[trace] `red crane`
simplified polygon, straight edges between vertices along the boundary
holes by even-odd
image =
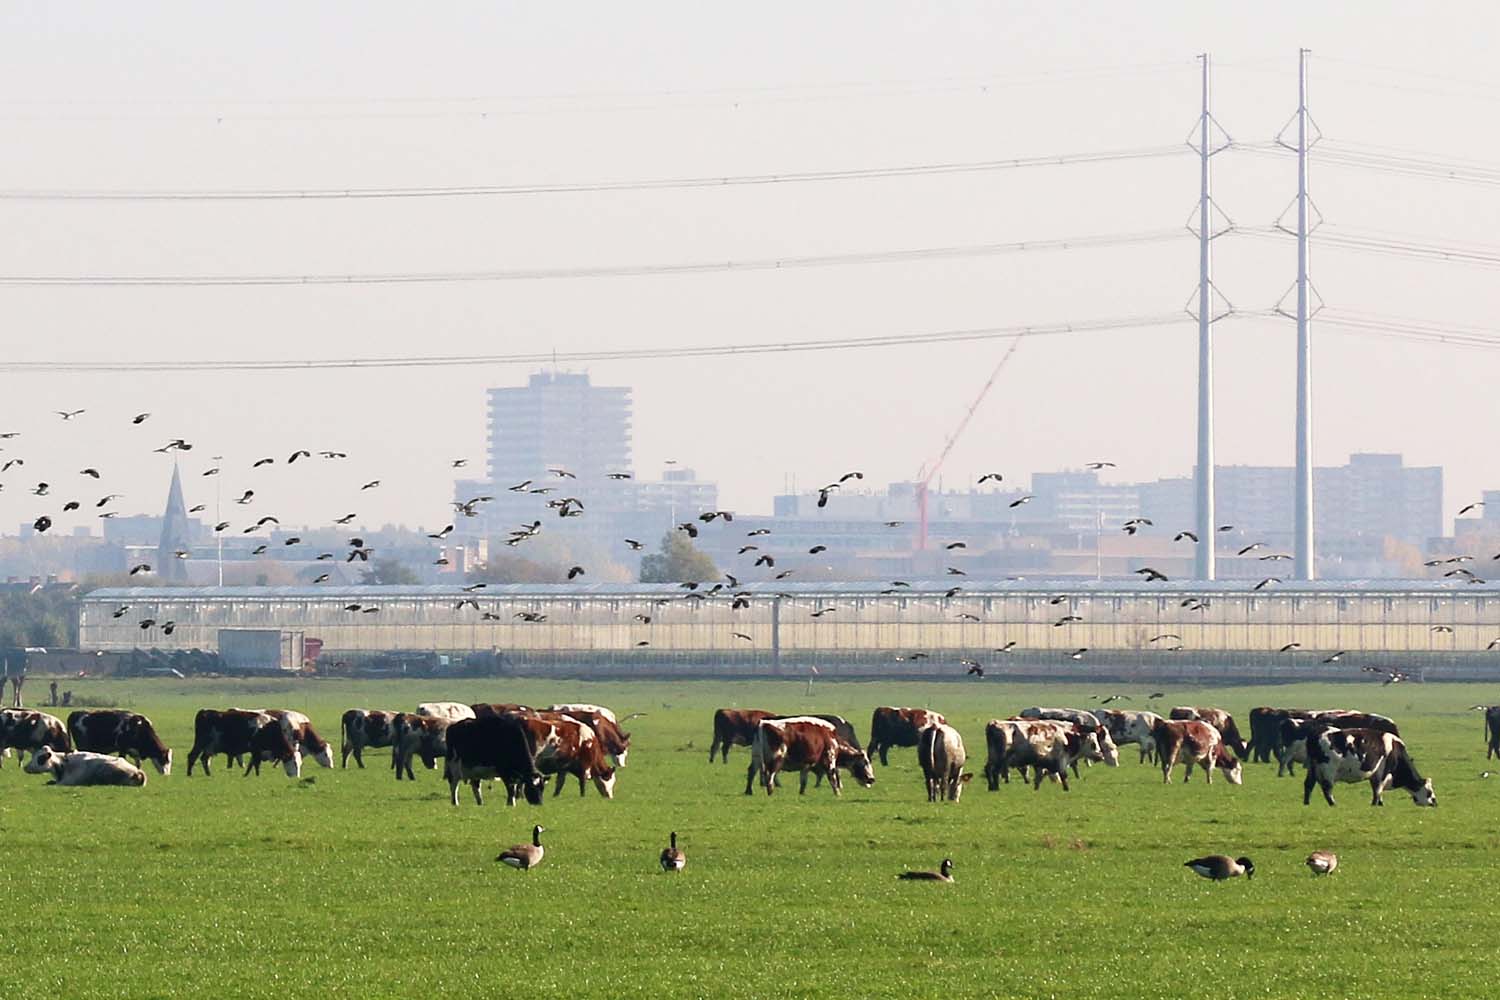
[[[941,469],[943,463],[992,387],[1001,371],[1016,351],[1024,334],[1016,337],[992,371],[957,426],[947,438],[943,447],[936,457],[923,464],[916,477],[916,497],[919,523],[917,545],[917,551],[926,551],[928,539],[928,517],[927,498],[929,484]]]

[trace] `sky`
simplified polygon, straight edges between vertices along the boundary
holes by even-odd
[[[395,274],[668,265],[1070,239],[1180,229],[1198,200],[1198,165],[1193,156],[824,182],[403,199],[207,201],[128,201],[14,197],[20,192],[274,190],[582,184],[877,168],[1154,148],[1183,143],[1197,121],[1199,52],[1213,53],[1213,113],[1241,148],[1214,158],[1214,199],[1239,228],[1264,229],[1295,196],[1295,161],[1261,151],[1295,112],[1298,46],[1311,49],[1309,107],[1330,146],[1385,147],[1500,167],[1500,138],[1486,126],[1500,100],[1494,4],[1259,4],[861,3],[391,4],[14,3],[1,6],[0,276]],[[1071,323],[1180,312],[1197,284],[1197,245],[1189,237],[1157,243],[750,271],[431,283],[208,287],[0,286],[7,361],[294,360],[528,353],[759,343]],[[256,489],[255,511],[315,525],[352,511],[360,524],[442,525],[459,458],[483,466],[485,388],[522,383],[536,365],[255,372],[39,373],[0,368],[0,457],[26,460],[0,476],[0,524],[9,532],[64,494],[122,493],[121,510],[159,513],[174,456],[151,451],[177,436],[189,504]],[[720,484],[722,507],[767,513],[772,494],[862,469],[867,486],[911,478],[941,450],[1010,343],[991,340],[832,352],[576,364],[598,383],[633,387],[635,470],[650,479],[671,459]],[[1196,327],[1187,321],[1151,328],[1024,337],[942,468],[944,486],[963,488],[989,470],[1023,484],[1030,473],[1113,460],[1118,481],[1188,474],[1195,456]],[[1315,461],[1340,465],[1352,451],[1402,452],[1410,465],[1444,465],[1448,513],[1500,483],[1488,437],[1500,353],[1364,335],[1313,323]],[[1315,147],[1310,188],[1330,232],[1396,232],[1426,243],[1485,243],[1500,223],[1500,189],[1319,163]],[[1221,464],[1292,464],[1294,328],[1289,321],[1239,316],[1216,326],[1217,458]],[[1488,267],[1320,248],[1314,235],[1311,274],[1328,309],[1496,330],[1496,293]],[[1296,276],[1293,242],[1236,232],[1215,242],[1215,282],[1237,311],[1263,313],[1281,300]],[[284,464],[296,448],[345,451],[350,458]],[[87,507],[60,525],[95,525]]]

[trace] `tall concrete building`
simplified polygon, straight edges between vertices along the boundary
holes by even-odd
[[[526,386],[493,388],[488,391],[488,476],[493,483],[512,483],[545,475],[548,468],[563,468],[577,475],[582,482],[602,479],[610,472],[628,472],[631,467],[631,389],[593,386],[587,373],[543,372],[532,375]]]

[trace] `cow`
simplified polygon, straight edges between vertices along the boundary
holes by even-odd
[[[416,714],[427,716],[445,718],[451,721],[475,718],[475,710],[466,703],[451,702],[439,702],[419,703]]]
[[[1370,728],[1327,729],[1307,737],[1307,763],[1304,785],[1304,804],[1308,806],[1314,785],[1320,786],[1329,807],[1336,805],[1331,790],[1335,781],[1350,782],[1368,780],[1372,790],[1372,806],[1383,806],[1382,791],[1393,787],[1407,790],[1416,805],[1436,807],[1437,803],[1431,779],[1423,779],[1417,771],[1403,741],[1393,734]]]
[[[868,753],[872,761],[878,753],[882,765],[888,765],[887,755],[890,747],[916,747],[918,734],[921,730],[931,724],[946,724],[946,719],[940,714],[926,709],[914,708],[878,707],[873,711]]]
[[[962,739],[957,730],[945,724],[933,724],[923,729],[919,735],[918,748],[918,759],[926,781],[928,802],[937,802],[945,798],[956,803],[960,798],[963,785],[974,777],[971,773],[963,773],[967,757]]]
[[[612,712],[597,706],[585,705],[554,706],[544,711],[551,713],[566,715],[588,725],[594,732],[604,752],[613,759],[615,768],[623,768],[628,757],[630,736],[621,729]]]
[[[713,718],[713,734],[710,750],[709,759],[712,764],[716,753],[721,755],[722,762],[727,763],[728,749],[733,746],[750,746],[753,742],[758,723],[777,714],[766,710],[721,708],[715,711]]]
[[[392,758],[396,779],[401,781],[403,770],[408,780],[415,780],[411,764],[413,757],[420,757],[428,771],[434,769],[438,759],[447,757],[446,731],[452,723],[447,719],[410,713],[397,713],[392,724]]]
[[[224,753],[232,759],[248,754],[249,760],[244,772],[247,776],[253,769],[258,775],[262,761],[280,763],[289,777],[300,777],[302,753],[278,719],[267,712],[236,709],[220,710],[201,709],[194,718],[194,742],[188,756],[188,775],[191,776],[194,764],[201,760],[205,776],[211,776],[210,759],[213,754]]]
[[[1164,783],[1169,782],[1171,770],[1181,758],[1186,760],[1184,782],[1189,780],[1195,763],[1203,769],[1206,783],[1211,784],[1213,768],[1221,769],[1231,785],[1241,785],[1243,778],[1241,762],[1223,745],[1223,739],[1217,727],[1204,720],[1161,720],[1154,729],[1158,756]]]
[[[400,713],[381,710],[351,709],[344,713],[341,719],[341,767],[346,768],[351,752],[360,770],[364,768],[362,756],[364,749],[392,747],[395,737],[395,721]]]
[[[474,703],[469,706],[471,714],[463,717],[470,718],[491,715],[498,715],[512,713],[529,713],[537,711],[529,706],[516,703]]]
[[[1500,756],[1500,706],[1486,706],[1484,710],[1485,730],[1487,745],[1487,760],[1496,756]]]
[[[1278,752],[1282,733],[1282,723],[1288,718],[1299,720],[1310,718],[1315,714],[1314,710],[1267,707],[1263,706],[1252,709],[1250,713],[1251,740],[1247,745],[1249,759],[1258,763],[1269,763]]]
[[[1078,759],[1105,760],[1099,744],[1099,729],[1087,730],[1075,725],[1055,720],[993,720],[986,725],[987,758],[984,772],[991,791],[997,790],[1002,779],[1008,784],[1010,768],[1031,768],[1033,772],[1034,790],[1038,790],[1044,777],[1050,773],[1061,781],[1064,791],[1070,791],[1066,772]]]
[[[1162,718],[1154,712],[1146,711],[1103,709],[1097,715],[1117,746],[1132,743],[1138,746],[1140,763],[1155,762],[1156,748],[1153,727]]]
[[[77,751],[114,754],[131,758],[138,768],[144,759],[151,761],[161,775],[168,776],[171,770],[172,752],[158,737],[151,721],[145,715],[119,710],[79,710],[71,713],[67,720],[67,730]]]
[[[262,709],[261,711],[277,720],[289,739],[304,757],[310,757],[326,768],[334,768],[331,746],[313,728],[307,716],[294,710],[276,709]]]
[[[49,714],[34,710],[16,709],[0,709],[0,750],[8,751],[12,749],[25,753],[39,749],[44,745],[68,751],[74,750],[67,730],[62,721]]]
[[[581,796],[586,793],[587,782],[592,781],[602,797],[612,800],[615,781],[615,768],[607,761],[604,746],[591,726],[569,714],[542,712],[525,718],[537,744],[536,765],[544,775],[557,775],[554,796],[560,793],[569,774],[578,779]]]
[[[1098,746],[1098,753],[1072,756],[1068,764],[1075,779],[1080,776],[1079,761],[1091,766],[1093,762],[1101,761],[1110,767],[1117,767],[1119,762],[1117,746],[1107,728],[1099,723],[1092,712],[1080,712],[1079,717],[1081,721],[1070,721],[1066,719],[1042,719],[1034,717],[1013,716],[1005,721],[1028,722],[1051,722],[1065,727],[1070,726],[1080,731],[1093,734]],[[1024,781],[1026,777],[1026,765],[1019,765]],[[1091,725],[1086,723],[1090,718],[1095,720]],[[1073,710],[1054,710],[1061,712],[1068,712]]]
[[[539,806],[542,802],[545,779],[536,766],[536,746],[522,718],[516,715],[505,714],[453,721],[446,732],[447,749],[444,768],[445,777],[449,783],[452,805],[458,805],[458,785],[462,782],[470,782],[476,803],[483,805],[480,781],[487,778],[501,780],[507,788],[508,805],[514,805],[518,788],[528,803]]]
[[[1018,712],[1015,718],[1061,721],[1075,723],[1090,729],[1096,729],[1101,723],[1101,719],[1096,713],[1088,710],[1060,708],[1029,707]]]
[[[800,794],[805,794],[809,772],[817,772],[827,777],[835,797],[841,794],[840,767],[847,767],[858,782],[866,787],[873,786],[875,779],[869,755],[838,736],[834,723],[808,716],[763,719],[758,725],[752,748],[752,761],[747,772],[746,796],[751,794],[755,777],[758,772],[768,796],[773,792],[778,774],[783,770],[795,769],[801,772]]]
[[[58,752],[46,744],[35,751],[32,759],[23,765],[23,770],[32,774],[52,774],[50,784],[62,786],[83,786],[106,785],[141,787],[146,784],[147,776],[143,770],[120,757],[91,752]]]
[[[1170,710],[1169,720],[1178,721],[1201,721],[1213,726],[1219,733],[1223,744],[1232,750],[1238,758],[1246,758],[1249,752],[1247,745],[1241,736],[1232,715],[1224,710],[1211,707],[1176,707]]]
[[[1278,778],[1284,774],[1295,774],[1294,764],[1306,764],[1307,737],[1325,729],[1369,728],[1399,736],[1399,729],[1396,723],[1386,716],[1348,710],[1324,710],[1305,713],[1307,717],[1302,719],[1288,718],[1283,721],[1275,753],[1278,761]]]

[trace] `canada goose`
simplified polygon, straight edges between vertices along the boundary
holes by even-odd
[[[1188,861],[1184,865],[1202,877],[1217,881],[1244,875],[1247,879],[1253,877],[1254,863],[1247,857],[1233,859],[1224,855],[1212,855]]]
[[[546,829],[538,823],[533,828],[533,838],[530,844],[515,845],[503,851],[495,859],[520,870],[528,870],[540,864],[543,859],[545,851],[540,842],[540,835]]]
[[[670,846],[662,850],[659,860],[663,871],[670,872],[680,872],[685,868],[686,860],[685,853],[677,848],[677,835],[674,830],[670,835]]]
[[[1323,875],[1330,874],[1336,870],[1338,865],[1337,855],[1331,852],[1322,850],[1311,853],[1307,858],[1305,863],[1314,875]]]
[[[905,871],[898,874],[898,879],[907,880],[921,880],[953,883],[952,875],[953,863],[951,859],[945,857],[941,862],[939,871]]]

